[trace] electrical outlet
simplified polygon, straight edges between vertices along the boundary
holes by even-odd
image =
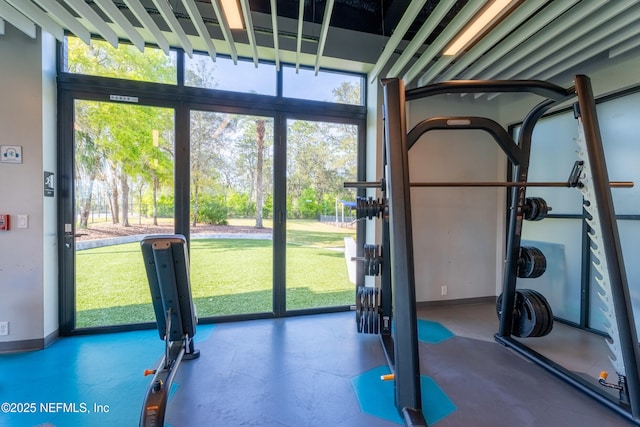
[[[445,285],[443,286],[441,286],[441,294],[442,296],[446,296],[448,291],[448,287]]]
[[[4,336],[9,335],[9,322],[7,321],[3,321],[1,322],[0,323],[0,336]]]

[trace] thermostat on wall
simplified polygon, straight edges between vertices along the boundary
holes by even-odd
[[[7,163],[22,163],[22,146],[15,146],[5,145],[0,147],[0,162]]]

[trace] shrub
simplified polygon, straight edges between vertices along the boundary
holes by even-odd
[[[204,196],[200,198],[197,220],[199,222],[217,225],[227,225],[228,211],[223,196]]]

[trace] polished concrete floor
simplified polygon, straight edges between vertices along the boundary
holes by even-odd
[[[375,406],[393,405],[393,383],[375,382],[364,395],[355,379],[387,367],[378,336],[356,334],[354,313],[339,313],[199,326],[196,336],[201,358],[183,362],[176,377],[167,409],[165,427],[213,426],[291,426],[384,427],[400,425],[396,412],[371,414],[362,399],[376,398]],[[454,408],[430,424],[442,427],[632,426],[630,422],[542,369],[493,341],[492,337],[497,328],[494,304],[480,304],[419,310],[419,317],[440,322],[455,335],[436,343],[421,342],[419,346],[421,374],[435,384],[446,396],[446,401],[427,402],[432,396],[423,394],[423,407],[437,408],[446,403]],[[61,411],[32,414],[0,412],[0,427],[39,426],[90,426],[137,425],[145,390],[151,377],[143,377],[140,372],[157,363],[164,347],[155,330],[99,336],[65,338],[43,351],[0,356],[0,399],[4,402],[40,402],[95,403],[108,407],[108,412],[68,413]],[[557,325],[552,334],[534,345],[567,366],[586,374],[600,370],[606,358],[602,338]]]

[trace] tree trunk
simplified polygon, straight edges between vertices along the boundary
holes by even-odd
[[[255,228],[263,228],[263,174],[264,152],[265,120],[257,120],[256,124],[257,134],[257,146],[256,183],[256,219]]]
[[[153,197],[153,225],[157,226],[158,225],[157,214],[157,194],[159,186],[159,181],[158,177],[154,175],[153,182],[153,193],[152,191]]]
[[[95,171],[91,174],[89,187],[85,195],[84,200],[84,205],[81,212],[80,225],[80,229],[88,229],[88,218],[90,214],[91,210],[92,200],[92,191],[96,175]]]
[[[111,183],[112,189],[112,201],[111,205],[112,221],[113,224],[117,224],[120,222],[119,217],[119,193],[118,186],[116,180],[115,173]]]
[[[145,185],[140,185],[140,186],[138,190],[139,201],[138,199],[139,204],[138,215],[138,225],[141,225],[142,209],[143,208],[142,201],[142,194],[144,186]]]
[[[128,220],[129,212],[129,188],[127,175],[123,173],[120,178],[122,197],[122,226],[127,227],[131,227]]]

